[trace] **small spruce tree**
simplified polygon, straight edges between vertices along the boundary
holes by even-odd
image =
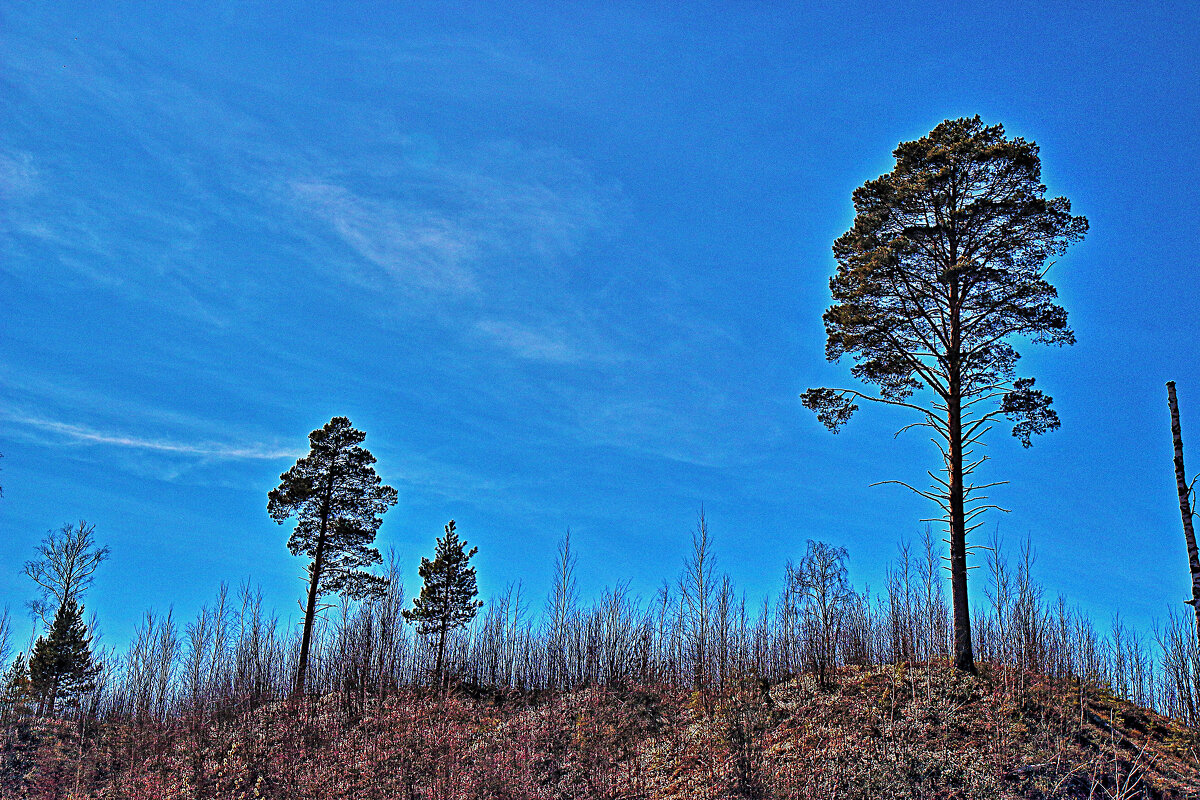
[[[445,527],[445,534],[437,540],[434,561],[422,557],[419,574],[424,582],[419,596],[413,599],[414,608],[403,612],[404,618],[415,627],[420,635],[437,634],[438,640],[435,673],[439,686],[443,681],[446,638],[449,632],[468,624],[484,604],[476,599],[478,592],[474,567],[468,566],[469,560],[477,553],[478,547],[466,550],[467,542],[459,540],[452,519]]]
[[[3,686],[1,691],[0,702],[3,706],[3,718],[10,721],[15,718],[27,715],[32,712],[29,706],[30,694],[30,684],[29,673],[24,653],[18,653],[16,658],[0,680]]]
[[[38,699],[38,714],[52,715],[57,701],[75,698],[95,687],[94,681],[100,666],[94,662],[91,650],[91,638],[83,621],[83,610],[73,598],[68,598],[60,607],[46,636],[39,637],[33,647],[29,661],[29,681],[32,694]]]

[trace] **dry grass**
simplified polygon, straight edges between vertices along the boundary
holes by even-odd
[[[394,798],[452,800],[475,798],[929,798],[1200,798],[1200,735],[1092,687],[986,671],[979,677],[954,672],[944,664],[902,665],[843,669],[831,687],[806,676],[772,686],[750,679],[720,692],[608,687],[540,695],[459,689],[445,697],[410,688],[350,710],[335,696],[312,702],[276,702],[213,716],[202,724],[183,719],[159,723],[107,723],[83,735],[62,723],[9,731],[3,771],[5,797],[72,798]]]

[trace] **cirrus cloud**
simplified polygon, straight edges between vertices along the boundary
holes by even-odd
[[[30,416],[6,415],[8,421],[56,436],[64,443],[78,445],[104,445],[178,455],[192,456],[209,459],[249,460],[275,460],[302,456],[304,452],[263,443],[225,443],[208,441],[194,442],[183,442],[160,438],[141,437],[118,432],[97,430],[83,425]]]

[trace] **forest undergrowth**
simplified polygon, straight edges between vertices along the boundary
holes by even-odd
[[[6,798],[717,798],[940,797],[1187,798],[1200,796],[1200,655],[1189,612],[1172,613],[1148,636],[1117,622],[1103,632],[1063,600],[1048,601],[1033,576],[1033,556],[1027,546],[1011,561],[999,546],[987,551],[986,590],[973,615],[980,674],[966,674],[950,667],[950,619],[931,533],[915,549],[904,545],[878,595],[850,586],[845,551],[816,541],[785,572],[781,594],[751,606],[716,569],[707,528],[702,519],[679,579],[650,599],[637,598],[621,583],[586,605],[577,598],[569,539],[559,549],[554,587],[544,606],[532,608],[517,585],[489,600],[480,615],[448,640],[442,681],[435,676],[433,644],[404,624],[405,594],[393,559],[383,597],[330,610],[316,628],[306,692],[292,692],[299,645],[251,588],[224,589],[187,624],[148,613],[125,653],[99,649],[95,686],[52,714],[39,714],[18,679],[4,686],[0,785]]]
[[[750,677],[715,690],[617,685],[562,691],[521,692],[456,685],[449,690],[412,686],[366,700],[338,693],[156,720],[28,721],[8,728],[4,745],[5,796],[51,798],[313,798],[612,798],[1194,798],[1200,785],[1200,733],[1085,684],[1012,676],[990,668],[973,677],[943,663],[842,668],[825,686],[809,675],[774,684]]]

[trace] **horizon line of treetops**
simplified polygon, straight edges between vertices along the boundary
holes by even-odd
[[[376,475],[364,435],[340,415],[309,435],[310,449],[268,494],[267,512],[279,524],[295,519],[288,550],[310,560],[300,640],[273,655],[288,663],[290,695],[326,687],[334,674],[347,692],[430,676],[440,686],[476,656],[473,675],[529,687],[555,687],[582,680],[666,679],[701,686],[740,674],[779,676],[808,669],[822,682],[832,680],[838,666],[887,658],[948,657],[959,671],[976,672],[976,652],[1055,675],[1107,680],[1145,705],[1155,703],[1191,723],[1200,718],[1200,569],[1192,523],[1195,481],[1186,482],[1174,383],[1168,385],[1178,487],[1192,580],[1193,621],[1172,613],[1166,630],[1155,634],[1163,654],[1155,667],[1144,644],[1118,624],[1106,640],[1062,601],[1052,609],[1029,577],[1030,551],[1015,574],[993,549],[986,555],[993,577],[989,610],[972,615],[967,594],[969,535],[982,526],[990,483],[973,483],[972,474],[986,459],[972,453],[1002,416],[1023,445],[1061,425],[1050,397],[1016,372],[1016,340],[1062,347],[1076,341],[1047,273],[1054,259],[1087,233],[1088,223],[1064,197],[1046,199],[1037,145],[974,118],[946,120],[921,139],[898,145],[894,170],[854,190],[855,223],[832,246],[838,268],[829,283],[834,302],[824,314],[827,360],[852,359],[851,375],[873,390],[818,387],[800,398],[834,434],[858,411],[857,400],[900,407],[916,414],[912,426],[929,429],[942,461],[927,489],[896,481],[939,507],[946,528],[951,601],[947,618],[935,549],[927,533],[925,572],[918,588],[904,572],[881,603],[853,591],[846,578],[844,550],[811,540],[799,565],[787,564],[787,586],[772,617],[769,599],[754,624],[728,584],[714,585],[708,530],[702,515],[676,600],[661,592],[656,613],[639,608],[620,586],[606,594],[595,617],[575,617],[570,541],[561,548],[548,629],[536,636],[517,602],[502,601],[503,620],[490,610],[482,630],[466,636],[480,608],[470,550],[449,521],[432,560],[421,558],[421,592],[406,609],[394,568],[386,578],[367,571],[383,559],[371,543],[397,494]],[[36,698],[37,714],[52,714],[57,700],[95,695],[99,668],[91,659],[79,598],[106,554],[83,523],[49,536],[25,571],[41,589],[33,609],[48,631],[12,668],[6,685]],[[315,652],[335,645],[364,658],[390,652],[388,664],[330,666],[328,651],[317,656],[317,678],[309,674]],[[190,630],[194,671],[214,638],[226,621],[202,616]],[[258,690],[281,691],[278,667],[256,662]],[[343,597],[340,623],[330,626],[322,617],[328,596]],[[171,671],[158,675],[157,709],[166,708]],[[245,644],[259,656],[279,645],[272,628],[267,640]],[[174,651],[144,660],[174,671]],[[410,622],[418,635],[410,650],[397,620]],[[160,625],[158,648],[179,647]],[[473,653],[483,636],[489,653]],[[140,637],[156,632],[151,617]],[[410,661],[401,669],[399,647]]]

